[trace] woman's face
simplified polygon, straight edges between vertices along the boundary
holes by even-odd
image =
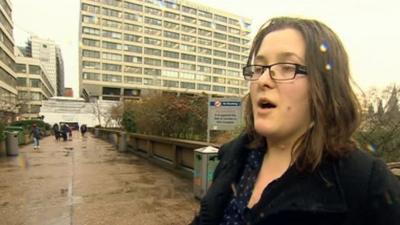
[[[296,139],[304,133],[310,124],[309,96],[308,92],[309,88],[309,81],[307,75],[301,74],[297,74],[294,80],[286,81],[273,81],[269,75],[269,69],[266,69],[263,74],[259,79],[250,83],[250,92],[252,104],[254,120],[254,125],[257,132],[265,137],[283,141]],[[271,32],[265,36],[258,52],[255,56],[253,64],[262,65],[270,65],[276,63],[293,63],[305,65],[305,42],[300,32],[292,28],[288,28]]]

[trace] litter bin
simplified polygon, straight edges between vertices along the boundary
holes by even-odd
[[[16,156],[19,154],[18,137],[18,132],[14,131],[10,131],[12,132],[6,132],[6,151],[8,156]]]
[[[213,176],[215,169],[219,162],[218,157],[218,149],[211,146],[206,147],[194,150],[194,168],[193,183],[194,187],[193,188],[194,194],[196,198],[200,199],[204,196],[211,184]]]
[[[13,132],[11,131],[18,132],[18,143],[19,145],[23,144],[27,144],[25,142],[25,132],[23,127],[15,126],[8,126],[4,129],[6,130],[4,131]]]

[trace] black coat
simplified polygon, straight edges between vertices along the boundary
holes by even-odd
[[[263,224],[270,225],[390,225],[400,225],[400,183],[381,160],[372,157],[363,151],[355,150],[338,160],[325,159],[314,172],[299,172],[294,165],[279,179],[270,183],[257,204],[252,208],[247,216],[248,224],[257,225]],[[213,183],[201,203],[200,214],[193,220],[192,225],[212,225],[219,224],[222,219],[224,211],[232,196],[232,183],[239,181],[248,151],[245,146],[248,142],[248,136],[244,135],[231,142],[222,146],[219,152],[220,162],[215,171]]]

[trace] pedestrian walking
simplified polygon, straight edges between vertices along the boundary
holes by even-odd
[[[31,136],[33,136],[33,141],[34,141],[33,145],[34,149],[35,150],[40,148],[40,144],[39,139],[40,141],[41,135],[40,128],[35,124],[32,125],[32,129],[30,135]]]

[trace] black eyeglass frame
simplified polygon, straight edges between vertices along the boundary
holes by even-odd
[[[255,81],[259,79],[259,77],[256,79],[252,79],[253,75],[254,74],[248,75],[246,75],[246,69],[254,66],[258,66],[264,69],[263,70],[261,74],[263,74],[264,73],[266,69],[268,69],[268,73],[271,79],[277,81],[283,81],[294,80],[297,74],[300,74],[307,75],[307,67],[303,65],[294,63],[279,62],[269,65],[259,65],[255,64],[251,65],[246,65],[246,66],[242,68],[242,74],[245,80],[250,81]],[[285,64],[294,65],[295,67],[295,71],[292,78],[282,79],[275,79],[271,73],[271,67],[277,65],[282,65],[280,64]]]

